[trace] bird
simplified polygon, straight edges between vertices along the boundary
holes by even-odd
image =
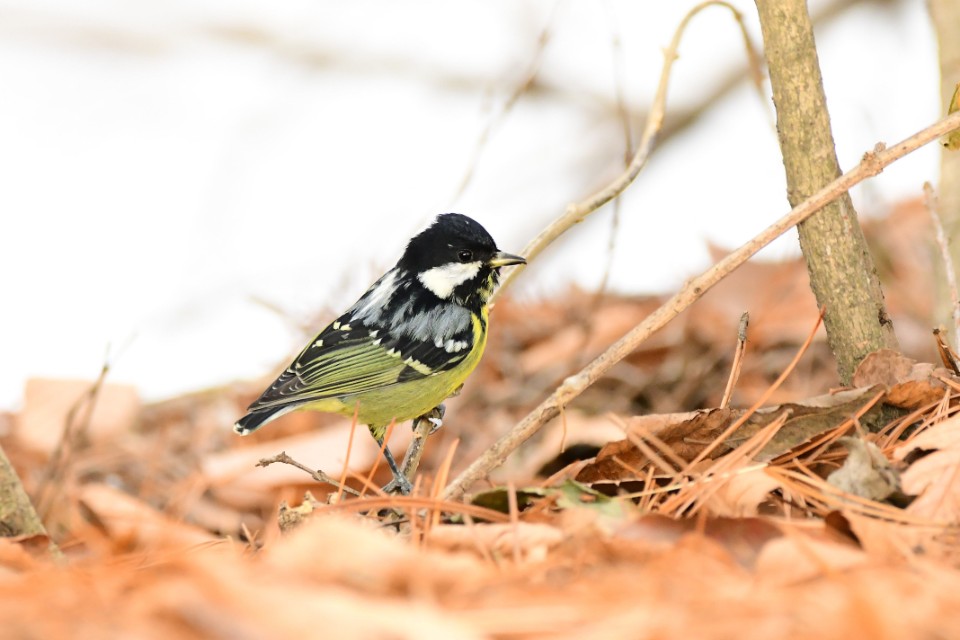
[[[479,362],[487,342],[490,297],[498,285],[501,267],[527,263],[524,257],[500,251],[491,235],[477,221],[460,213],[444,213],[408,242],[397,264],[385,273],[346,311],[314,337],[233,426],[236,434],[247,435],[293,410],[312,410],[356,417],[358,423],[366,425],[382,451],[394,478],[384,489],[408,495],[412,487],[383,441],[389,425],[419,418],[430,419],[438,429],[443,416],[443,401],[458,391]]]

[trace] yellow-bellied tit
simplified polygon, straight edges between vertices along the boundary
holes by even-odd
[[[382,447],[388,425],[427,415],[460,387],[479,362],[487,342],[488,301],[498,283],[500,267],[525,263],[525,258],[499,251],[492,237],[479,223],[462,214],[444,213],[431,226],[411,239],[397,264],[373,284],[353,306],[320,332],[249,408],[233,429],[244,436],[290,411],[304,409],[358,417]],[[405,494],[412,490],[409,480],[402,474],[388,448],[383,451],[395,479],[390,485]]]

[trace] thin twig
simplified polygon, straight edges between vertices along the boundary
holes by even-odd
[[[432,430],[437,426],[422,416],[414,421],[413,430],[413,439],[408,447],[401,465],[401,470],[405,477],[409,479],[414,477],[419,467],[424,451],[426,441]]]
[[[807,458],[808,463],[816,460],[853,426],[859,431],[863,428],[859,425],[859,420],[886,396],[886,390],[881,390],[865,403],[849,418],[832,429],[817,435],[813,439],[778,456],[769,461],[771,465],[782,465],[798,459],[805,454],[812,452]]]
[[[944,337],[944,331],[939,327],[933,330],[938,353],[944,366],[950,368],[955,375],[960,375],[960,357],[950,346],[946,341]]]
[[[436,474],[434,485],[431,489],[431,498],[439,501],[441,492],[447,481],[455,453],[460,441],[458,437],[451,444]],[[432,525],[435,527],[439,525],[440,511],[433,511]]]
[[[740,428],[758,410],[763,406],[772,395],[782,384],[794,369],[811,344],[823,320],[826,310],[824,306],[820,311],[817,321],[804,343],[800,347],[792,360],[778,377],[740,418],[732,423],[720,436],[702,450],[698,454],[689,464],[688,469],[692,468],[711,453],[722,443]]]
[[[741,13],[730,4],[721,0],[710,0],[696,6],[685,15],[677,28],[669,45],[664,51],[664,62],[659,82],[638,147],[627,169],[609,184],[582,201],[569,205],[564,213],[527,244],[521,253],[530,262],[563,233],[624,192],[644,167],[653,149],[664,121],[668,86],[673,64],[677,58],[680,41],[691,19],[701,11],[711,6],[721,6],[730,10],[740,26],[742,33],[746,32]],[[494,300],[523,270],[523,265],[513,268],[506,273],[502,284],[494,296]],[[745,38],[747,45],[750,50],[749,38]]]
[[[622,45],[617,26],[616,16],[610,15],[612,36],[612,52],[614,91],[618,119],[621,125],[624,142],[624,154],[623,159],[624,171],[628,168],[634,155],[632,131],[629,112],[626,102],[624,86],[623,57]],[[622,199],[618,196],[613,201],[612,212],[606,256],[606,261],[601,279],[593,297],[594,303],[590,308],[595,308],[606,291],[610,279],[619,231],[622,203]],[[585,331],[586,340],[590,331]],[[607,9],[612,11],[608,3]],[[588,325],[593,320],[588,320]]]
[[[65,484],[64,479],[67,475],[72,457],[78,444],[84,440],[89,428],[101,392],[111,367],[109,355],[106,355],[97,378],[85,393],[73,403],[65,417],[63,431],[47,467],[44,479],[38,492],[37,511],[42,521],[47,519],[54,504],[58,502]],[[82,417],[78,418],[82,411]]]
[[[323,513],[344,512],[355,512],[374,511],[383,509],[435,510],[445,513],[464,515],[468,514],[485,521],[504,524],[510,521],[509,515],[495,510],[466,503],[445,501],[411,495],[403,496],[393,494],[388,496],[366,497],[360,500],[349,500],[333,505],[323,505]]]
[[[936,242],[939,248],[950,295],[953,321],[954,325],[952,333],[954,347],[960,344],[960,296],[958,296],[958,288],[955,268],[946,236],[939,213],[938,199],[930,182],[925,182],[923,186],[925,206],[930,216],[935,232]]]
[[[348,439],[347,448],[342,471],[339,483],[339,488],[334,501],[340,502],[346,485],[346,479],[349,471],[349,467],[356,428],[358,423],[359,405],[359,400],[356,404],[354,414],[351,423],[350,433]]]
[[[662,441],[654,436],[647,430],[640,434],[632,432],[622,421],[617,420],[619,427],[623,430],[626,437],[637,449],[651,461],[653,467],[659,467],[662,473],[673,476],[685,466],[686,462],[678,457],[669,447],[661,447]],[[673,455],[668,455],[673,465],[668,462],[646,442],[648,438],[658,448],[665,453],[669,450]],[[617,462],[623,466],[628,468],[626,464],[618,460]]]
[[[693,473],[693,463],[675,476],[674,482],[678,482],[685,477],[692,477],[693,481],[682,487],[675,495],[667,496],[657,509],[663,513],[677,515],[694,513],[724,485],[716,482],[701,482],[702,479],[708,479],[733,471],[736,465],[753,466],[748,464],[771,440],[791,416],[790,410],[783,412],[774,420],[749,438],[729,454],[715,459],[706,470],[698,474]],[[725,438],[721,435],[713,442],[720,444]]]
[[[513,560],[515,564],[519,565],[521,561],[520,535],[519,532],[519,512],[516,488],[512,481],[507,484],[508,509],[512,533],[512,542]]]
[[[476,142],[465,172],[450,202],[456,202],[464,193],[472,180],[481,155],[492,134],[497,127],[505,121],[506,117],[519,101],[523,94],[530,90],[536,79],[540,69],[545,51],[550,41],[550,34],[560,7],[557,3],[540,34],[530,62],[522,78],[501,106],[499,111],[489,119]]]
[[[723,409],[728,406],[732,396],[733,390],[739,378],[742,368],[743,355],[745,348],[747,336],[747,329],[749,321],[749,313],[745,311],[741,316],[738,327],[738,340],[731,368],[730,375],[719,407]]]
[[[874,151],[866,153],[858,165],[821,189],[744,245],[728,255],[707,271],[691,280],[676,294],[615,343],[579,373],[566,379],[564,383],[509,432],[503,436],[454,480],[444,493],[446,499],[460,498],[472,484],[485,476],[548,421],[557,415],[561,406],[565,406],[651,335],[689,307],[707,291],[777,237],[807,218],[863,180],[878,174],[892,162],[954,130],[960,129],[960,111],[943,119],[890,147],[878,144]]]
[[[678,469],[683,469],[686,465],[686,461],[676,453],[672,447],[655,434],[653,429],[642,427],[640,428],[628,429],[619,416],[611,416],[611,418],[625,433],[628,439],[636,446],[638,441],[641,441],[648,442],[667,458],[672,465],[664,463],[660,465],[664,472],[671,475],[675,474]],[[635,437],[637,441],[633,441]],[[634,432],[639,431],[639,434]]]
[[[310,468],[295,460],[284,451],[272,457],[260,459],[256,465],[258,467],[267,467],[275,463],[287,464],[295,467],[307,473],[314,480],[319,483],[328,484],[338,488],[339,491],[348,493],[360,498],[360,492],[331,477],[321,470],[315,470]]]

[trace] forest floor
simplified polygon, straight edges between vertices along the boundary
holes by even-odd
[[[922,205],[909,202],[866,228],[903,353],[879,352],[863,363],[851,388],[840,388],[802,261],[746,264],[575,400],[473,491],[469,503],[441,502],[442,487],[575,372],[655,309],[660,301],[575,291],[553,301],[497,303],[488,353],[460,396],[448,401],[445,426],[429,438],[412,497],[378,497],[375,488],[389,479],[372,440],[341,417],[306,413],[291,414],[248,438],[236,437],[230,427],[273,375],[151,404],[141,403],[134,388],[109,383],[30,380],[21,412],[0,416],[0,441],[46,524],[49,537],[0,538],[0,626],[4,638],[262,638],[293,637],[376,638],[939,638],[960,637],[960,417],[960,378],[941,362],[929,322],[933,309],[931,230]],[[281,451],[366,493],[358,499],[289,465],[255,466]],[[725,404],[743,311],[751,314],[740,370]],[[399,455],[411,438],[407,425],[395,429],[390,447]]]

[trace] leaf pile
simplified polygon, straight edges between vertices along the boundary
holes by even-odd
[[[915,283],[931,281],[914,254],[924,241],[923,212],[910,205],[869,233],[882,267],[888,301],[906,354],[875,352],[860,366],[853,388],[838,390],[831,356],[820,333],[781,385],[773,382],[788,369],[818,316],[801,263],[754,264],[742,269],[618,366],[517,453],[465,505],[439,502],[441,486],[562,381],[656,307],[656,301],[573,292],[561,299],[538,303],[500,302],[487,357],[460,397],[449,401],[445,428],[431,438],[413,497],[381,497],[363,486],[388,480],[370,438],[358,432],[346,460],[352,425],[334,416],[294,413],[248,439],[233,437],[229,427],[263,383],[237,384],[144,406],[129,386],[31,380],[20,414],[0,416],[1,440],[62,554],[51,554],[45,537],[0,538],[0,627],[8,638],[136,637],[141,638],[597,638],[952,637],[959,634],[960,416],[960,378],[934,363],[935,345],[923,322],[932,304]],[[292,466],[255,467],[257,460],[283,452],[366,493],[358,499],[316,482]],[[739,315],[751,312],[748,346],[730,407],[719,407],[730,372]],[[394,432],[391,447],[399,452],[411,436],[406,426]]]

